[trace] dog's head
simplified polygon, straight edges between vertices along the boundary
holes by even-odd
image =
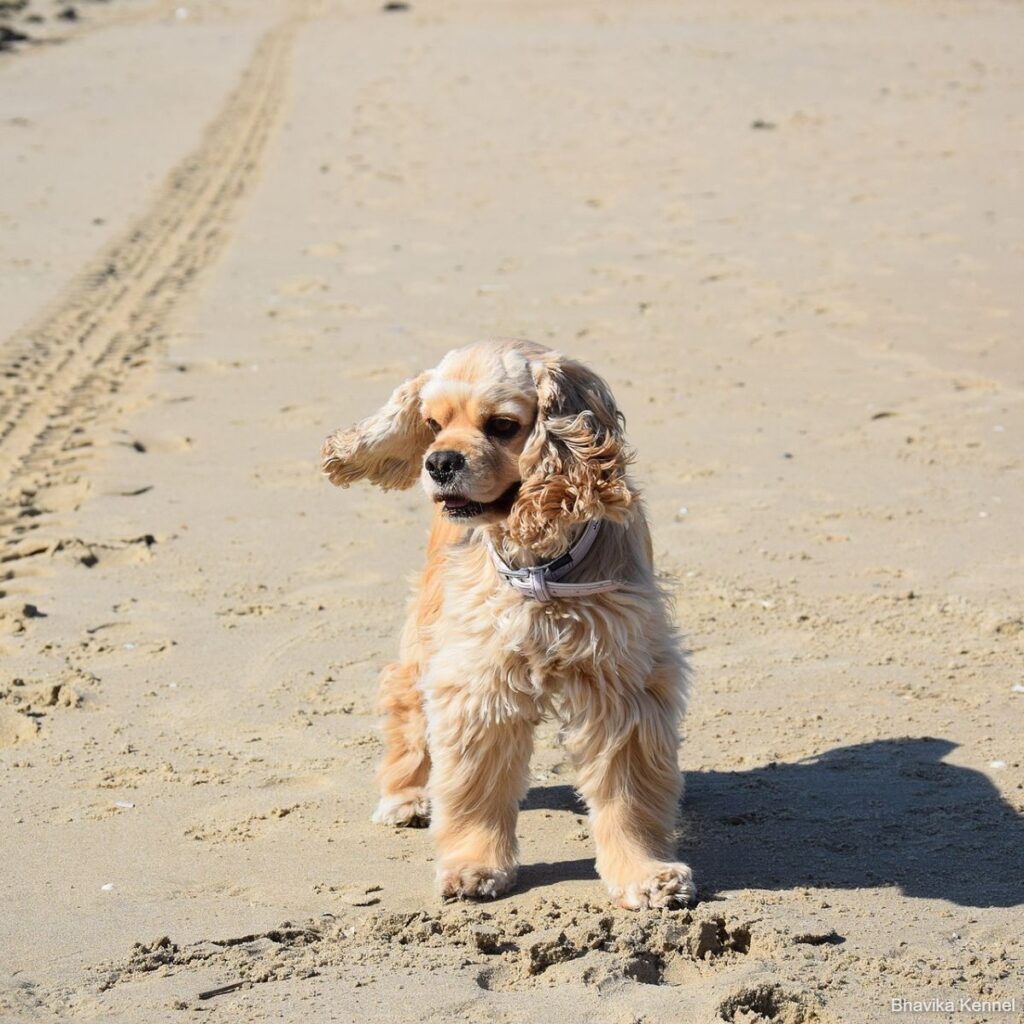
[[[630,454],[623,438],[622,417],[604,380],[581,364],[528,341],[481,342],[446,354],[438,366],[400,385],[380,412],[327,438],[322,449],[323,471],[333,483],[344,486],[365,477],[385,489],[410,487],[419,477],[427,493],[449,519],[468,526],[502,523],[512,541],[544,557],[566,547],[573,527],[593,518],[625,519],[635,496],[625,476]]]

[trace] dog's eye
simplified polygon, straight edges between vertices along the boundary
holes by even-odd
[[[516,420],[506,417],[492,417],[485,425],[485,433],[489,436],[500,438],[510,438],[518,432],[519,428],[519,424]]]
[[[441,425],[435,420],[429,417],[426,421],[426,425],[431,432],[436,435],[441,431]]]

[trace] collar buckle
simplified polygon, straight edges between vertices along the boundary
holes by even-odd
[[[513,588],[525,596],[541,603],[547,603],[556,598],[590,595],[620,589],[621,583],[615,580],[596,581],[587,583],[565,583],[559,582],[572,570],[582,564],[593,545],[602,526],[602,519],[589,520],[583,531],[567,552],[550,561],[521,569],[512,569],[500,556],[488,537],[487,541],[496,570]]]

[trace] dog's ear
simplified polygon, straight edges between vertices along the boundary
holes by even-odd
[[[420,391],[431,375],[428,371],[400,385],[379,411],[348,429],[340,429],[325,439],[321,452],[323,473],[336,485],[345,486],[364,478],[386,490],[408,488],[415,483],[420,473],[422,456],[434,437],[420,416]]]
[[[623,418],[605,381],[579,362],[548,352],[531,364],[538,395],[537,420],[520,458],[521,488],[509,516],[507,527],[511,540],[545,558],[566,548],[573,527],[596,517],[619,522],[625,520],[636,497],[625,475],[633,456],[624,439]]]

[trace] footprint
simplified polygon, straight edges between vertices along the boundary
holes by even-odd
[[[305,254],[319,258],[328,259],[336,259],[344,255],[347,250],[346,246],[340,242],[329,241],[310,245],[304,250]]]
[[[328,291],[329,287],[328,283],[317,277],[300,277],[290,279],[279,285],[278,289],[281,294],[296,296],[308,295]]]
[[[35,719],[12,708],[0,706],[0,749],[6,749],[30,742],[38,736],[40,727]]]

